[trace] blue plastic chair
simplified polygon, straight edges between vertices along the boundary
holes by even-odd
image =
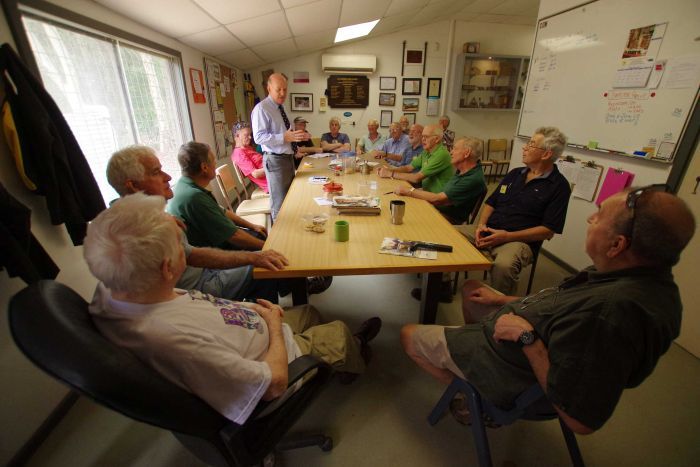
[[[510,425],[519,419],[532,420],[547,420],[558,419],[568,448],[572,463],[576,467],[583,467],[584,463],[574,434],[558,416],[558,414],[547,398],[539,384],[534,385],[520,395],[514,402],[514,407],[509,410],[502,410],[481,397],[477,389],[465,380],[455,377],[427,418],[430,425],[435,425],[449,408],[450,403],[458,391],[466,395],[472,420],[471,427],[476,447],[478,460],[481,467],[492,467],[492,462],[488,440],[485,428],[484,420],[487,419],[499,425]]]

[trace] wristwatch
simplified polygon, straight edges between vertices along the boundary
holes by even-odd
[[[537,334],[533,331],[523,331],[520,335],[517,342],[520,346],[521,347],[533,344],[537,339],[538,338]]]

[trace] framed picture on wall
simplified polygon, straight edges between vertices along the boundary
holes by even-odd
[[[291,93],[291,111],[312,112],[313,110],[313,93]]]
[[[419,98],[404,98],[403,101],[402,110],[405,112],[414,112],[418,111],[419,107]]]
[[[416,123],[416,113],[404,113],[403,116],[407,118],[410,125],[412,125]]]
[[[380,93],[379,96],[379,105],[382,106],[393,106],[395,105],[395,101],[396,95],[395,93]]]
[[[390,126],[392,122],[393,118],[393,111],[389,110],[381,110],[380,119],[380,127],[386,128]]]
[[[442,78],[428,78],[427,85],[427,91],[426,98],[437,98],[441,97],[441,86]]]
[[[421,88],[422,78],[403,78],[402,87],[402,95],[421,95]]]
[[[396,88],[396,77],[380,77],[379,88],[381,90],[395,90]]]

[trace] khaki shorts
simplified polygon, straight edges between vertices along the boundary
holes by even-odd
[[[441,369],[447,369],[459,377],[465,379],[463,372],[460,370],[452,359],[447,345],[444,331],[446,327],[437,325],[418,325],[412,336],[412,340],[413,348],[418,355],[424,358],[434,366]]]

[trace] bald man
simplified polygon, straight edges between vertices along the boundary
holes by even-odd
[[[540,385],[564,422],[576,433],[587,434],[599,429],[611,416],[624,389],[638,386],[653,370],[658,360],[679,334],[682,308],[679,292],[671,271],[695,232],[695,220],[685,203],[674,195],[658,190],[666,185],[655,185],[626,191],[608,198],[589,219],[585,248],[594,265],[560,284],[524,298],[503,295],[476,281],[468,281],[463,290],[463,312],[466,326],[456,327],[405,325],[400,338],[406,352],[419,366],[444,384],[449,384],[455,375],[472,382],[485,398],[498,406],[508,407],[524,391],[536,383]],[[463,398],[459,397],[451,404],[452,413],[461,421],[467,422],[469,417]]]
[[[275,220],[294,177],[294,154],[298,151],[297,143],[312,138],[305,130],[295,130],[290,121],[284,108],[284,103],[287,96],[287,80],[282,74],[274,73],[268,79],[267,86],[268,96],[254,107],[251,115],[253,135],[256,143],[260,144],[263,150],[263,165],[268,183],[271,200],[271,218]]]

